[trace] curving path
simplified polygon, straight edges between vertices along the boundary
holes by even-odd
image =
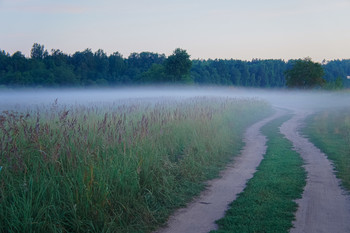
[[[185,208],[180,209],[171,216],[166,227],[155,232],[158,233],[206,233],[217,228],[215,221],[223,217],[228,206],[245,187],[247,181],[252,178],[266,151],[266,137],[260,133],[260,128],[270,121],[277,118],[285,113],[283,110],[278,110],[275,114],[250,126],[246,131],[244,137],[245,146],[241,152],[240,156],[237,156],[234,160],[222,174],[223,177],[210,181],[207,190],[202,193],[199,198],[196,199]]]
[[[289,232],[294,233],[343,233],[350,232],[350,198],[339,186],[340,182],[334,174],[332,165],[325,155],[308,140],[299,134],[298,130],[301,126],[302,122],[309,113],[308,112],[296,111],[294,116],[282,125],[280,129],[281,133],[285,135],[287,139],[292,142],[296,151],[301,155],[305,162],[304,166],[307,172],[307,182],[301,199],[297,200],[299,207],[296,214],[296,219],[293,223],[295,227]]]

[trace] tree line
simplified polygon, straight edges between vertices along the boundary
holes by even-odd
[[[178,48],[168,57],[163,54],[148,52],[132,53],[126,59],[118,52],[108,55],[101,49],[94,52],[89,49],[78,51],[71,55],[66,54],[58,49],[54,49],[49,53],[43,45],[35,43],[32,47],[30,57],[26,58],[21,52],[17,51],[11,55],[4,50],[0,50],[0,85],[7,86],[48,86],[52,87],[59,86],[111,86],[156,83],[191,83],[209,85],[231,85],[249,87],[286,87],[285,71],[292,67],[296,60],[265,60],[255,59],[251,61],[217,59],[213,60],[191,60],[189,55],[185,50]],[[350,86],[347,78],[350,74],[350,59],[348,60],[335,60],[322,64],[324,71],[324,78],[330,86],[340,82],[346,86]]]

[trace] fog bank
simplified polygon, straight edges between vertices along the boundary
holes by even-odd
[[[150,87],[135,87],[92,89],[37,89],[5,90],[0,90],[0,111],[7,110],[13,110],[18,111],[24,108],[30,108],[42,105],[52,104],[57,100],[59,104],[66,105],[75,105],[106,104],[118,101],[132,99],[150,99],[179,98],[202,97],[219,97],[242,98],[256,98],[265,100],[274,106],[279,107],[293,109],[315,110],[327,108],[339,107],[350,108],[350,91],[335,92],[317,91],[299,91],[283,89],[284,90],[254,89],[247,89],[231,87],[190,87],[186,86],[170,87]]]

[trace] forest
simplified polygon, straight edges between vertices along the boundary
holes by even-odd
[[[254,59],[249,61],[230,59],[210,59],[206,60],[198,59],[191,60],[189,55],[185,50],[178,48],[174,50],[173,54],[167,57],[163,54],[150,52],[132,53],[125,59],[118,51],[108,55],[101,49],[94,52],[90,49],[78,51],[71,55],[63,53],[60,49],[54,49],[49,53],[43,45],[35,43],[32,47],[30,57],[26,57],[19,51],[12,54],[0,49],[0,86],[5,87],[71,87],[137,85],[146,84],[169,84],[173,83],[182,84],[217,85],[230,85],[248,87],[281,88],[286,87],[285,71],[291,67],[296,60],[268,59]],[[324,70],[324,78],[327,82],[326,88],[332,89],[342,87],[350,87],[350,82],[347,78],[350,74],[350,59],[342,60],[323,61],[322,66]]]

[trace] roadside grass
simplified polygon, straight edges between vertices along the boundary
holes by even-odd
[[[223,168],[241,148],[243,131],[247,126],[271,113],[271,108],[267,103],[255,99],[203,98],[185,99],[132,100],[105,105],[79,106],[62,106],[55,102],[52,106],[43,106],[38,109],[31,109],[24,113],[4,112],[0,114],[0,216],[0,232],[149,232],[166,221],[170,213],[187,202],[204,188],[204,181],[218,175],[219,170]]]
[[[348,191],[350,191],[350,109],[334,109],[320,112],[308,117],[306,121],[306,126],[303,131],[303,132],[310,140],[313,143],[325,153],[329,159],[333,162],[336,176],[340,179],[343,187]]]
[[[267,150],[264,157],[252,179],[248,181],[247,186],[234,202],[231,203],[230,208],[226,213],[225,217],[217,221],[220,230],[211,232],[222,233],[235,232],[239,233],[256,232],[279,232],[288,232],[292,226],[292,222],[295,218],[294,214],[297,209],[297,205],[293,200],[300,198],[306,183],[306,173],[303,167],[303,160],[296,152],[292,150],[292,144],[280,134],[278,127],[284,122],[290,118],[290,116],[284,116],[269,123],[262,128],[262,133],[268,137]]]

